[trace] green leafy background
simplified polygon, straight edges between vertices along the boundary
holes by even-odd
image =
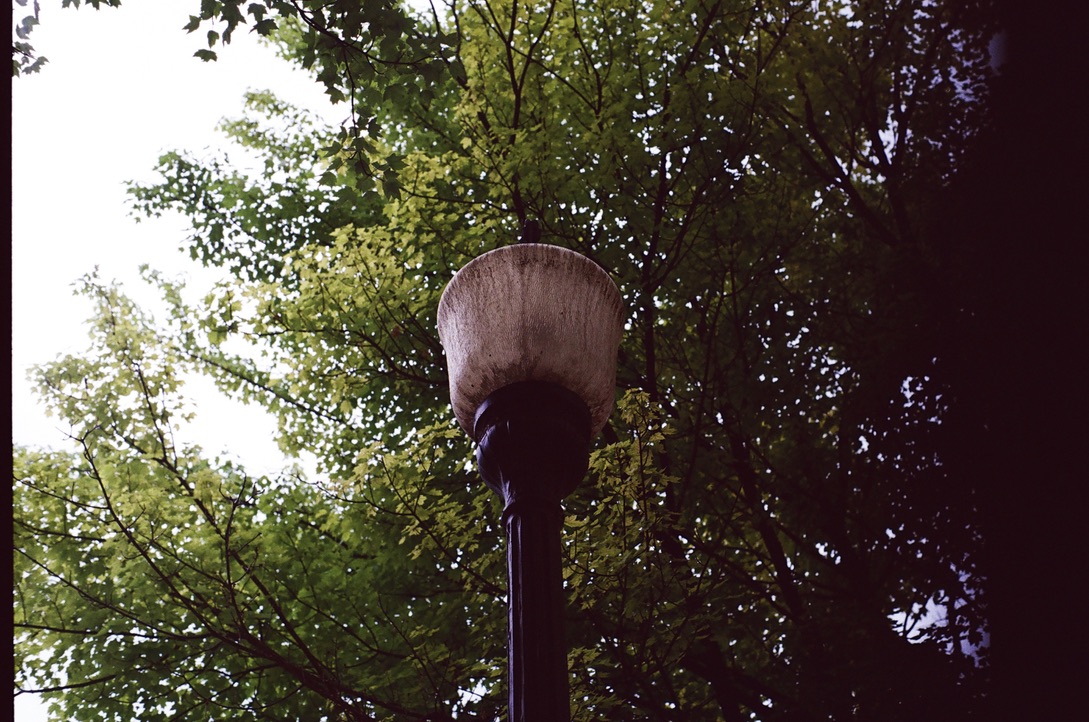
[[[255,171],[181,150],[162,155],[154,181],[129,186],[133,209],[148,216],[180,210],[190,221],[189,254],[231,275],[200,302],[187,301],[175,279],[148,270],[170,313],[153,320],[114,285],[91,274],[79,286],[96,307],[88,350],[39,367],[33,376],[41,396],[71,429],[73,451],[14,449],[16,688],[44,690],[64,719],[505,719],[505,576],[499,503],[476,478],[470,444],[453,422],[434,311],[452,273],[480,253],[514,241],[524,219],[538,219],[546,241],[582,252],[612,274],[629,310],[619,359],[617,408],[594,448],[587,480],[566,502],[564,570],[574,720],[968,719],[978,710],[988,674],[977,483],[946,471],[943,421],[956,397],[945,381],[947,331],[958,324],[958,248],[942,221],[956,211],[956,176],[986,125],[991,27],[984,4],[915,2],[457,3],[418,14],[386,3],[202,2],[186,29],[207,34],[206,60],[242,25],[266,35],[352,110],[350,122],[333,129],[268,93],[252,93],[220,130],[262,161]],[[318,471],[257,478],[186,443],[179,429],[190,409],[181,379],[193,371],[211,376],[223,392],[267,408],[279,421],[278,443],[286,454],[314,453]]]

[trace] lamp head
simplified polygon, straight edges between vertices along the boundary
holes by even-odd
[[[508,385],[525,381],[543,381],[559,384],[580,397],[590,412],[591,438],[601,431],[611,411],[614,402],[617,352],[625,314],[621,294],[607,273],[593,261],[569,249],[538,243],[520,243],[484,253],[459,270],[443,292],[438,309],[438,332],[447,357],[452,407],[461,427],[472,437],[477,409],[491,393]]]

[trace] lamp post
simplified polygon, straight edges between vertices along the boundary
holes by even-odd
[[[621,296],[607,273],[583,255],[556,246],[522,242],[488,252],[470,262],[456,274],[440,297],[437,329],[447,357],[452,405],[460,426],[478,443],[477,459],[483,481],[504,500],[503,523],[508,538],[509,624],[509,722],[568,722],[570,718],[568,675],[564,637],[561,557],[562,501],[586,474],[590,442],[606,423],[614,401],[616,357],[624,315]]]

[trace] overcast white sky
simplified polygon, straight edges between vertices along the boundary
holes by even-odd
[[[25,373],[31,365],[49,361],[59,353],[80,351],[88,343],[83,323],[91,311],[89,303],[72,295],[72,282],[98,266],[103,280],[118,279],[137,298],[153,304],[154,296],[139,279],[138,268],[143,262],[172,276],[186,272],[194,284],[207,286],[214,279],[177,250],[185,234],[185,220],[177,217],[136,223],[128,214],[123,185],[126,180],[147,178],[160,153],[174,148],[198,151],[224,144],[214,129],[221,117],[239,115],[246,89],[269,89],[287,100],[324,114],[335,123],[347,110],[329,108],[318,85],[259,45],[255,36],[242,31],[221,53],[218,63],[205,64],[191,56],[204,45],[203,33],[186,34],[182,28],[190,15],[199,12],[200,0],[126,0],[121,8],[61,10],[61,0],[41,0],[41,25],[33,31],[32,45],[50,61],[39,74],[12,80],[12,162],[13,184],[12,243],[12,313],[13,435],[15,443],[63,448],[66,439],[60,421],[46,417],[31,395]],[[257,411],[216,400],[208,385],[190,390],[198,402],[198,419],[187,438],[214,453],[229,451],[255,472],[272,472],[283,464],[271,440],[273,421]],[[46,719],[42,705],[25,695],[16,700],[16,721],[35,722]]]
[[[60,0],[42,2],[42,25],[33,33],[34,46],[51,60],[40,74],[13,80],[13,220],[13,414],[15,442],[49,444],[64,437],[58,423],[39,414],[25,379],[25,368],[87,345],[84,323],[91,305],[72,296],[72,282],[98,265],[103,280],[119,279],[134,296],[153,305],[154,293],[139,280],[138,267],[144,262],[171,275],[186,273],[196,285],[208,285],[214,277],[177,250],[185,234],[185,219],[174,217],[136,223],[129,215],[124,192],[125,180],[152,178],[151,170],[161,152],[179,147],[198,151],[223,144],[214,129],[221,117],[238,115],[246,89],[267,89],[311,109],[328,108],[318,85],[258,45],[255,37],[244,33],[220,53],[220,62],[206,64],[190,56],[204,44],[201,34],[186,34],[181,28],[200,0],[129,0],[119,9],[60,9]],[[329,118],[343,116],[341,109],[328,109]]]

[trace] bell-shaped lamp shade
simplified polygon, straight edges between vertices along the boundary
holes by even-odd
[[[576,252],[548,244],[522,243],[498,248],[477,257],[457,272],[444,291],[438,307],[438,332],[447,357],[452,405],[460,426],[472,437],[476,410],[491,393],[507,385],[524,381],[544,381],[558,384],[577,394],[585,402],[591,417],[591,438],[601,431],[613,407],[617,353],[625,313],[620,293],[608,274],[594,262]]]

